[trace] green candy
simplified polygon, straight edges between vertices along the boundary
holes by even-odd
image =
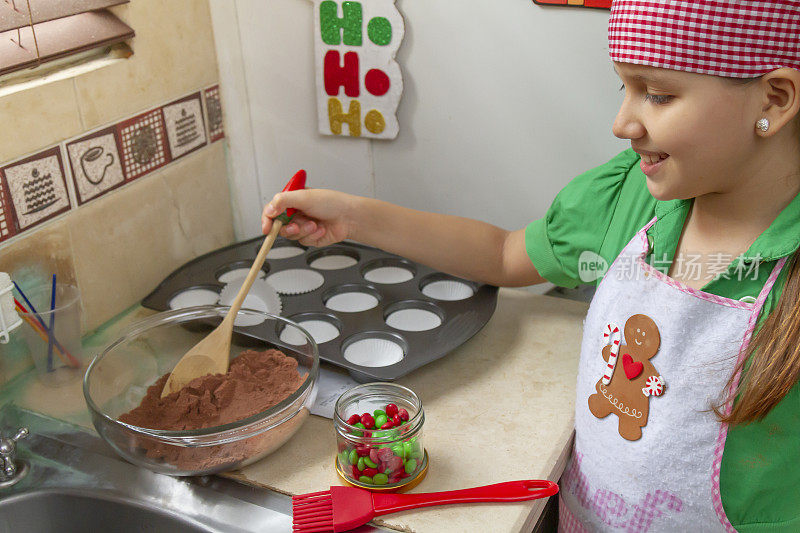
[[[342,451],[342,452],[338,454],[338,457],[339,463],[344,465],[348,464],[349,456],[347,451]]]
[[[407,459],[410,457],[414,450],[413,447],[413,443],[407,441],[403,443],[403,457]]]
[[[386,415],[382,414],[383,415],[376,416],[375,419],[375,427],[378,428],[382,427],[387,421],[388,419]]]
[[[365,456],[364,459],[364,464],[371,468],[377,468],[378,465],[371,460],[370,458]],[[364,469],[359,469],[362,470]]]
[[[363,483],[372,484],[373,484],[373,478],[370,478],[372,477],[362,475],[362,476],[359,477],[359,481]]]
[[[348,461],[350,465],[354,465],[357,463],[358,459],[358,455],[355,449],[352,449],[350,452],[348,457]]]
[[[388,481],[388,476],[384,473],[378,473],[373,476],[372,482],[377,485],[383,485],[387,483]]]
[[[380,409],[376,409],[374,412],[374,418],[377,420],[379,416],[386,416],[386,412],[385,411]]]
[[[359,471],[363,471],[365,468],[365,462],[364,457],[359,457],[357,461],[357,468]]]
[[[417,461],[414,459],[409,459],[409,460],[405,462],[404,469],[407,474],[411,474],[416,470],[417,466]]]
[[[403,457],[404,453],[404,448],[403,444],[397,444],[391,447],[392,451],[396,456]]]
[[[359,422],[355,424],[354,423],[354,427],[358,427],[362,429],[365,429],[365,427],[363,423]],[[352,433],[356,436],[363,436],[363,432],[359,431],[353,431]]]

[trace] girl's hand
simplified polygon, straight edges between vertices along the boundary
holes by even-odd
[[[298,210],[290,222],[281,229],[280,235],[289,239],[298,241],[305,246],[323,247],[350,238],[353,234],[357,197],[335,191],[320,189],[306,189],[277,193],[262,211],[262,232],[267,235],[272,227],[272,220],[288,208],[294,208]]]

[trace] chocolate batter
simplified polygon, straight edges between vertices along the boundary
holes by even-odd
[[[204,376],[193,380],[180,390],[161,399],[161,393],[169,374],[165,374],[149,388],[140,405],[119,417],[121,422],[146,428],[164,430],[190,430],[212,427],[244,419],[274,406],[298,389],[305,379],[297,370],[297,361],[277,350],[257,351],[247,350],[231,361],[228,373]],[[161,458],[183,470],[203,470],[217,465],[228,464],[247,458],[268,448],[275,449],[289,436],[282,426],[247,439],[222,445],[196,448],[186,448],[160,443],[144,438],[139,444],[150,458]],[[303,412],[287,423],[292,426],[303,421],[307,413]]]

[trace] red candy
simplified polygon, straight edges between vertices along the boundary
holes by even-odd
[[[374,420],[373,416],[368,413],[364,413],[360,418],[362,424],[364,424],[365,428],[370,429],[374,427],[375,420]]]
[[[391,459],[387,463],[387,469],[391,469],[393,472],[397,472],[398,470],[402,470],[403,466],[403,461],[401,457],[393,455]]]
[[[376,454],[378,458],[381,462],[386,462],[390,460],[395,455],[390,448],[381,448],[376,450]],[[377,460],[373,459],[371,455],[372,462],[378,462]]]
[[[398,413],[402,421],[408,421],[410,417],[408,411],[404,408],[400,409],[399,409]],[[363,424],[363,419],[362,422]]]
[[[401,419],[399,414],[397,413],[395,413],[392,417],[392,421],[394,424],[394,425],[398,426],[402,424],[402,419]]]
[[[356,452],[358,456],[362,457],[370,455],[371,451],[369,447],[368,446],[364,446],[358,445],[360,446],[356,446]]]
[[[380,461],[378,450],[378,449],[374,448],[369,449],[369,454],[370,460],[374,463],[379,463]]]
[[[371,478],[372,477],[379,472],[376,468],[365,468],[362,475],[367,476]]]
[[[362,421],[358,414],[353,414],[348,418],[347,422],[349,425],[353,425]]]
[[[385,410],[387,417],[393,417],[397,412],[398,414],[398,408],[396,404],[390,403],[391,404],[387,404]]]
[[[392,421],[388,421],[379,428],[384,430],[393,428],[394,427],[394,423]]]
[[[360,470],[354,465],[352,465],[352,473],[354,478],[357,479],[362,475]]]

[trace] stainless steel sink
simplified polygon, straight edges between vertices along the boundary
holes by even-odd
[[[0,430],[7,433],[25,425],[30,431],[28,437],[17,442],[17,458],[28,463],[27,474],[11,487],[0,488],[0,533],[108,532],[291,532],[291,497],[216,476],[197,478],[175,478],[145,470],[123,461],[94,432],[8,404],[0,407]],[[365,526],[355,531],[362,533],[387,530]]]
[[[0,532],[17,532],[62,533],[98,531],[113,531],[119,533],[137,533],[143,531],[168,531],[174,533],[204,533],[208,531],[202,524],[163,509],[156,508],[118,495],[97,493],[92,491],[66,490],[62,489],[33,491],[12,496],[0,501]]]

